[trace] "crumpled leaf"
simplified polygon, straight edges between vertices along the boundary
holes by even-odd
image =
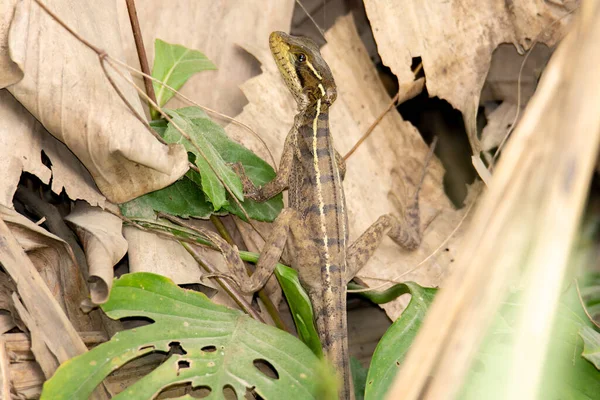
[[[188,167],[187,155],[184,148],[176,145],[166,146],[158,142],[126,106],[110,84],[102,69],[97,55],[71,35],[37,5],[32,3],[28,15],[28,31],[27,40],[8,43],[11,47],[1,50],[13,54],[23,54],[26,47],[24,78],[7,89],[19,100],[50,133],[65,144],[85,166],[91,174],[101,192],[113,202],[123,202],[172,183],[186,172]],[[115,2],[89,4],[78,1],[47,0],[43,3],[56,13],[69,26],[79,34],[116,58],[122,58],[122,43],[118,24]],[[108,68],[110,74],[119,89],[138,114],[144,116],[138,95],[134,88],[118,74]]]
[[[198,72],[206,70],[213,70],[217,68],[206,56],[199,51],[187,48],[177,44],[171,44],[159,39],[155,39],[155,55],[152,76],[167,85],[177,90],[181,88],[186,81],[193,75]],[[154,89],[158,104],[162,107],[174,96],[173,92],[157,82],[153,82]]]
[[[319,360],[296,338],[280,330],[257,322],[239,312],[211,303],[203,294],[178,288],[168,279],[152,273],[127,274],[115,282],[109,301],[102,306],[111,318],[141,316],[151,319],[153,323],[143,327],[117,333],[111,340],[78,357],[64,363],[50,380],[45,383],[41,399],[60,399],[87,398],[92,391],[110,372],[131,360],[154,351],[169,351],[170,346],[180,346],[183,354],[173,354],[160,366],[113,398],[118,399],[151,398],[167,387],[177,383],[190,382],[195,387],[208,387],[211,391],[209,398],[221,398],[224,387],[231,387],[241,400],[250,387],[263,398],[277,398],[312,399],[317,398]],[[276,372],[273,378],[257,367],[266,365]]]
[[[503,0],[476,0],[438,1],[428,2],[426,7],[419,1],[385,2],[365,0],[365,7],[383,63],[391,68],[400,83],[413,80],[411,66],[413,58],[420,56],[427,80],[426,84],[429,95],[445,99],[455,108],[462,111],[473,154],[479,154],[480,148],[476,126],[476,118],[480,94],[487,74],[494,49],[501,43],[513,43],[521,53],[530,48],[534,39],[551,46],[563,37],[570,18],[563,18],[576,6],[576,2],[549,2],[522,0],[507,2]]]

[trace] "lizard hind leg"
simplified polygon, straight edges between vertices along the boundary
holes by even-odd
[[[227,264],[232,270],[233,274],[208,274],[203,277],[217,277],[229,279],[235,283],[243,293],[249,294],[257,291],[264,286],[272,274],[280,258],[286,243],[292,219],[296,216],[297,212],[292,209],[284,209],[277,218],[272,225],[272,230],[260,254],[254,273],[250,276],[248,276],[243,262],[240,258],[236,247],[230,245],[219,236],[212,231],[208,238],[217,246],[225,258]]]

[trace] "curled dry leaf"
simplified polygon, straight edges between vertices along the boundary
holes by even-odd
[[[349,215],[351,243],[384,213],[399,213],[394,196],[404,205],[414,193],[428,149],[416,129],[393,110],[385,116],[369,138],[348,161],[346,177],[344,183]],[[331,129],[338,151],[343,154],[350,149],[382,111],[387,108],[391,100],[380,82],[375,69],[357,33],[351,16],[339,19],[326,36],[328,43],[321,51],[332,70],[338,87],[338,97],[331,109]],[[446,275],[452,260],[456,241],[461,237],[459,232],[430,260],[411,273],[406,273],[436,250],[457,226],[465,210],[455,210],[444,193],[442,179],[444,172],[438,160],[432,160],[421,194],[420,202],[424,239],[419,249],[413,252],[405,251],[386,238],[373,257],[358,275],[372,286],[378,286],[385,280],[392,280],[401,275],[400,281],[414,280],[425,286],[437,286]],[[241,88],[250,102],[238,118],[258,131],[276,156],[280,156],[286,134],[294,122],[295,105],[264,45],[265,49],[256,53],[263,66],[263,74],[246,82]],[[243,131],[230,124],[227,132],[264,157],[264,150]],[[403,301],[395,301],[383,306],[390,317],[396,318],[403,308]]]
[[[22,17],[28,19],[27,41],[11,42],[8,48],[2,48],[3,53],[23,55],[24,78],[7,89],[44,125],[51,134],[64,143],[77,156],[90,172],[101,192],[113,202],[123,202],[168,185],[184,174],[188,167],[187,154],[182,146],[161,144],[156,139],[131,112],[119,97],[103,72],[97,55],[69,33],[39,7],[38,3],[32,2],[29,12]],[[53,0],[43,2],[77,33],[116,58],[123,58],[115,4],[101,2],[90,4],[77,1],[61,1]],[[126,80],[108,67],[109,74],[119,89],[138,114],[143,115],[137,93]]]
[[[84,249],[89,270],[89,279],[91,300],[95,304],[101,304],[106,302],[113,282],[114,274],[113,268],[117,263],[127,252],[127,243],[122,233],[122,220],[116,216],[99,208],[93,207],[84,202],[78,202],[73,211],[64,219],[74,225],[75,230]]]
[[[426,3],[419,1],[385,2],[365,0],[365,7],[383,63],[388,65],[401,83],[412,79],[411,65],[413,57],[421,57],[427,82],[429,96],[437,96],[446,100],[455,108],[462,111],[473,154],[481,152],[476,127],[476,117],[480,95],[490,64],[493,50],[502,42],[512,43],[522,52],[530,47],[535,39],[552,47],[564,34],[570,18],[564,18],[578,3],[573,1],[562,2],[485,0],[431,1]]]

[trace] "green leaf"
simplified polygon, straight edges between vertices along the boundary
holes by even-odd
[[[410,347],[424,319],[425,315],[435,296],[437,289],[422,287],[413,282],[405,282],[403,290],[411,293],[411,299],[407,307],[402,314],[388,329],[378,344],[373,355],[370,368],[368,373],[365,394],[365,399],[383,399]]]
[[[583,327],[591,325],[581,306],[573,284],[570,289],[561,296],[549,345],[541,376],[539,399],[549,400],[576,399],[594,399],[600,392],[600,372],[589,362],[582,357],[583,343],[578,334]],[[501,400],[507,398],[508,380],[514,361],[514,344],[518,327],[518,317],[522,308],[519,297],[520,293],[509,296],[491,326],[474,361],[473,366],[458,398],[462,400],[477,400],[483,398],[493,400]]]
[[[311,302],[298,277],[298,272],[292,268],[278,263],[275,269],[275,273],[284,293],[300,339],[312,350],[315,355],[321,358],[323,357],[322,348],[319,336],[314,323],[314,316]],[[259,255],[251,252],[240,251],[240,256],[242,260],[254,263],[258,261]]]
[[[123,215],[129,218],[153,218],[155,210],[185,218],[191,217],[200,218],[205,218],[209,217],[213,210],[212,206],[206,199],[203,193],[196,184],[186,177],[180,180],[167,187],[157,191],[152,192],[120,205],[120,208]]]
[[[583,340],[584,344],[584,349],[582,354],[584,358],[591,362],[596,368],[600,370],[600,334],[589,326],[585,326],[578,332]]]
[[[409,288],[404,284],[396,284],[391,287],[385,290],[381,291],[373,290],[357,292],[356,294],[362,297],[367,299],[376,304],[384,304],[390,302],[394,300],[400,296],[405,294],[410,293]],[[350,282],[347,287],[350,290],[362,290],[366,288],[353,282]]]
[[[363,400],[365,391],[367,376],[368,372],[367,368],[363,367],[359,360],[352,356],[350,358],[350,365],[354,387],[355,396],[355,400]]]
[[[179,143],[183,144],[187,151],[191,153],[195,156],[195,162],[199,169],[201,177],[202,189],[211,203],[213,204],[214,210],[218,210],[227,204],[225,187],[217,177],[217,173],[238,199],[243,200],[243,190],[241,182],[239,178],[231,168],[227,166],[220,153],[207,138],[207,133],[204,127],[198,125],[185,110],[189,109],[169,110],[168,112],[172,120],[165,131],[164,138],[168,143]],[[203,152],[206,159],[203,156],[188,140],[183,137],[173,124],[174,123],[191,137],[191,139]],[[205,114],[196,108],[192,108],[197,116],[200,111],[205,117]]]
[[[155,43],[155,54],[154,63],[152,71],[152,77],[159,80],[177,90],[181,88],[186,81],[194,74],[206,70],[215,70],[216,66],[202,53],[196,50],[189,49],[181,45],[168,43],[156,38]],[[155,81],[153,84],[158,104],[162,107],[175,94]]]
[[[244,398],[247,389],[251,388],[264,399],[320,399],[318,391],[323,378],[318,374],[322,369],[318,358],[296,338],[278,329],[257,322],[239,312],[212,303],[201,293],[181,289],[167,278],[148,273],[127,274],[114,282],[109,301],[101,307],[111,318],[146,317],[154,322],[149,325],[117,333],[110,341],[62,364],[51,379],[44,384],[41,399],[87,399],[97,385],[113,371],[132,360],[152,352],[168,352],[173,345],[180,346],[184,354],[173,354],[157,368],[112,399],[150,399],[169,386],[189,382],[195,387],[208,387],[211,391],[207,399],[222,398],[223,388],[228,386],[234,389],[238,399]],[[270,377],[255,365],[271,366],[277,377]]]
[[[180,115],[184,115],[194,123],[198,130],[202,131],[207,140],[221,156],[226,163],[234,163],[239,162],[243,165],[248,178],[256,185],[263,185],[275,178],[276,173],[270,165],[243,146],[229,138],[221,126],[210,120],[204,112],[196,107],[190,107],[177,110]],[[241,203],[250,217],[254,220],[272,222],[283,209],[283,196],[280,194],[265,202],[257,202],[247,199]],[[235,201],[230,198],[228,193],[228,202],[223,208],[245,220],[244,214]]]

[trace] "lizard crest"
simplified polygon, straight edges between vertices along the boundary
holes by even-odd
[[[331,71],[321,55],[318,47],[315,42],[308,38],[302,37],[294,37],[282,32],[274,32],[270,35],[269,44],[273,57],[286,84],[297,102],[299,110],[303,110],[319,101],[321,105],[329,106],[336,100],[336,86]]]

